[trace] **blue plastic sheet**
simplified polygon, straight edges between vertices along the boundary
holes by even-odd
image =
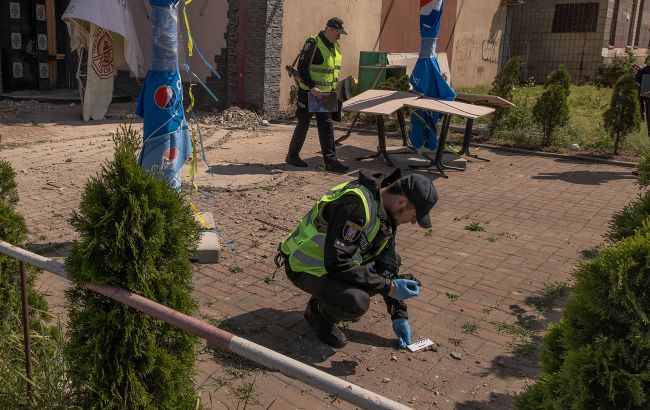
[[[437,61],[436,54],[437,37],[439,31],[444,4],[444,0],[421,0],[420,21],[420,29],[421,41],[420,54],[410,78],[410,82],[414,92],[430,97],[448,100],[455,100],[456,94],[449,84],[444,79]],[[437,135],[436,126],[441,114],[420,110],[416,110],[411,114],[410,121],[409,139],[412,146],[416,148],[425,147],[433,150],[437,149]]]
[[[150,0],[152,7],[151,17],[152,27],[152,67],[148,72],[136,104],[136,114],[144,119],[144,142],[139,161],[143,168],[156,172],[160,172],[166,177],[173,188],[180,190],[181,184],[181,169],[191,152],[191,140],[184,114],[182,84],[178,68],[178,43],[177,39],[178,25],[178,0]]]

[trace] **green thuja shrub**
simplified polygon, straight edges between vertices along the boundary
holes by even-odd
[[[633,74],[628,74],[621,77],[615,84],[611,99],[610,106],[603,114],[604,125],[610,136],[614,141],[614,155],[617,155],[619,149],[622,145],[627,135],[634,131],[639,131],[641,120],[639,107],[638,88],[635,78]]]
[[[551,72],[547,77],[546,81],[544,85],[544,89],[548,88],[551,85],[555,84],[560,85],[565,92],[566,92],[567,98],[570,94],[572,79],[568,71],[564,65],[560,65],[557,69]]]
[[[642,157],[638,165],[638,173],[637,180],[638,184],[642,187],[648,187],[650,184],[650,150],[647,150]]]
[[[520,56],[516,56],[507,61],[502,70],[495,78],[489,91],[489,94],[499,96],[511,102],[513,98],[513,91],[515,87],[520,81],[521,71],[524,64],[524,59]],[[507,114],[509,108],[497,108],[490,119],[489,130],[490,137],[494,136],[495,132],[500,125],[502,120]]]
[[[30,403],[26,388],[27,381],[23,343],[23,321],[19,261],[0,253],[0,409],[41,408],[64,408],[70,403],[66,393],[65,364],[60,353],[61,335],[58,329],[48,324],[51,316],[43,296],[35,290],[34,283],[38,274],[37,270],[26,265],[32,362],[32,402]],[[16,246],[24,247],[27,240],[27,229],[24,218],[15,210],[18,200],[18,192],[16,188],[15,175],[9,163],[5,161],[0,161],[0,239]]]
[[[560,323],[551,327],[544,340],[542,352],[542,375],[539,381],[520,396],[516,401],[518,409],[645,409],[650,408],[650,300],[647,293],[650,288],[650,219],[646,219],[636,233],[604,249],[596,260],[583,263],[574,273],[576,284]]]
[[[634,65],[636,62],[636,58],[633,51],[627,50],[625,56],[615,56],[612,61],[604,64],[598,68],[594,81],[595,85],[602,87],[612,88],[621,76],[634,73]]]
[[[69,343],[66,350],[76,401],[84,408],[127,408],[194,409],[196,401],[193,380],[196,341],[194,336],[85,289],[84,284],[89,282],[123,288],[186,314],[192,314],[196,307],[191,295],[192,279],[188,257],[195,251],[200,231],[189,208],[162,177],[148,172],[139,166],[136,158],[140,137],[130,127],[122,126],[114,136],[115,154],[113,161],[103,165],[101,173],[87,181],[78,211],[70,221],[80,236],[65,262],[73,286],[67,293],[69,305]]]
[[[567,99],[567,93],[561,84],[552,84],[546,87],[545,91],[541,94],[533,108],[533,117],[538,124],[542,128],[543,134],[542,146],[547,146],[551,143],[555,130],[567,124],[569,120],[569,109]]]

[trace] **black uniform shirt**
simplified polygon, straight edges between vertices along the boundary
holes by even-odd
[[[310,37],[305,43],[300,55],[297,69],[302,80],[311,90],[315,85],[309,73],[309,67],[311,63],[318,65],[322,64],[324,60],[319,48],[317,47],[316,40]],[[334,44],[329,42],[325,36],[322,30],[318,35],[323,42],[334,55],[335,51],[335,47]]]

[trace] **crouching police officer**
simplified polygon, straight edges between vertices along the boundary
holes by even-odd
[[[368,311],[371,296],[379,294],[384,297],[400,347],[405,348],[412,341],[405,300],[419,295],[419,282],[411,275],[398,275],[400,260],[395,248],[396,226],[407,223],[416,223],[425,228],[431,228],[429,213],[437,201],[437,194],[431,180],[416,173],[401,178],[399,170],[384,179],[384,174],[361,170],[358,179],[334,187],[319,200],[301,221],[299,225],[280,245],[276,263],[280,266],[284,263],[288,278],[296,286],[311,295],[304,316],[321,341],[333,347],[342,347],[347,343],[346,335],[336,326],[339,322],[357,320]]]

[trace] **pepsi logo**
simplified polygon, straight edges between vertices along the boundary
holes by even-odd
[[[173,88],[165,85],[158,87],[154,93],[154,101],[157,106],[162,109],[167,109],[173,107],[176,101],[176,94]]]
[[[179,157],[179,150],[175,147],[171,147],[164,151],[164,152],[162,156],[162,159],[166,161],[173,162]]]

